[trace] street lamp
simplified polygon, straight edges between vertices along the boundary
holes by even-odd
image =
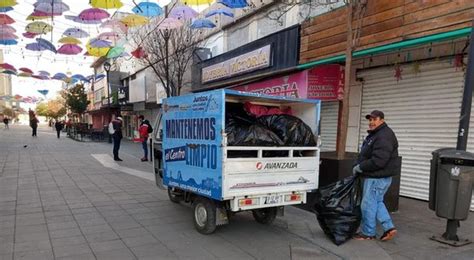
[[[104,70],[106,71],[107,89],[107,105],[108,119],[109,123],[111,121],[110,106],[110,89],[109,76],[109,72],[111,68],[111,64],[107,61],[105,61],[103,65]],[[108,138],[108,142],[111,143],[112,143],[112,139],[110,134],[109,132]]]

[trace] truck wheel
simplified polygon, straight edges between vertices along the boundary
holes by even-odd
[[[179,191],[172,187],[168,187],[168,196],[171,202],[178,203],[182,200],[182,195],[177,194],[180,193]]]
[[[194,224],[197,231],[203,234],[210,234],[214,232],[216,228],[216,206],[213,201],[206,198],[199,197],[195,200],[193,204],[194,212]]]
[[[252,213],[254,218],[258,223],[263,224],[270,224],[275,220],[277,213],[277,209],[276,207],[273,207],[269,208],[265,208],[252,210]]]

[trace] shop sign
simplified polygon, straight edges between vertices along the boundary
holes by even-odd
[[[268,45],[252,51],[219,63],[206,67],[202,68],[202,75],[201,82],[205,83],[216,80],[221,79],[227,78],[235,75],[248,73],[259,69],[266,68],[271,66],[271,45]]]
[[[285,76],[271,79],[265,81],[253,83],[233,88],[235,90],[258,93],[261,94],[283,96],[295,98],[303,98],[324,100],[326,101],[341,100],[343,93],[344,75],[343,66],[336,64],[324,65],[308,70],[303,71]]]

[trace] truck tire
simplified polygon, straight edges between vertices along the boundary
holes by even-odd
[[[277,213],[277,207],[272,207],[270,208],[265,208],[252,210],[252,213],[254,218],[258,223],[263,224],[270,224],[275,220]]]
[[[176,203],[180,203],[180,200],[181,202],[183,196],[182,195],[178,195],[179,191],[172,187],[168,187],[168,196],[171,202]]]
[[[215,203],[211,200],[203,197],[198,197],[193,203],[193,215],[194,225],[197,231],[202,234],[210,234],[214,232],[216,228],[216,207]]]

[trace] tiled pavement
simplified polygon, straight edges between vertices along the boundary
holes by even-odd
[[[56,139],[53,131],[45,127],[39,128],[38,138],[31,138],[29,127],[12,125],[10,131],[0,130],[0,260],[7,259],[291,259],[391,259],[474,259],[474,244],[458,248],[453,248],[428,240],[429,235],[443,233],[445,221],[436,217],[427,207],[427,203],[402,198],[399,212],[392,215],[400,233],[395,240],[388,243],[352,241],[338,247],[327,240],[316,222],[313,214],[291,207],[286,208],[285,216],[277,219],[273,225],[265,226],[257,224],[249,213],[238,214],[231,219],[231,224],[219,228],[215,234],[206,236],[197,233],[193,227],[190,207],[184,203],[179,205],[169,202],[165,192],[158,189],[152,181],[127,174],[127,167],[152,175],[150,163],[140,163],[140,146],[126,141],[121,150],[123,161],[117,167],[107,168],[97,161],[91,154],[110,154],[111,145],[106,143],[81,143],[66,138]],[[469,219],[461,223],[460,236],[474,240],[474,214],[470,213]]]

